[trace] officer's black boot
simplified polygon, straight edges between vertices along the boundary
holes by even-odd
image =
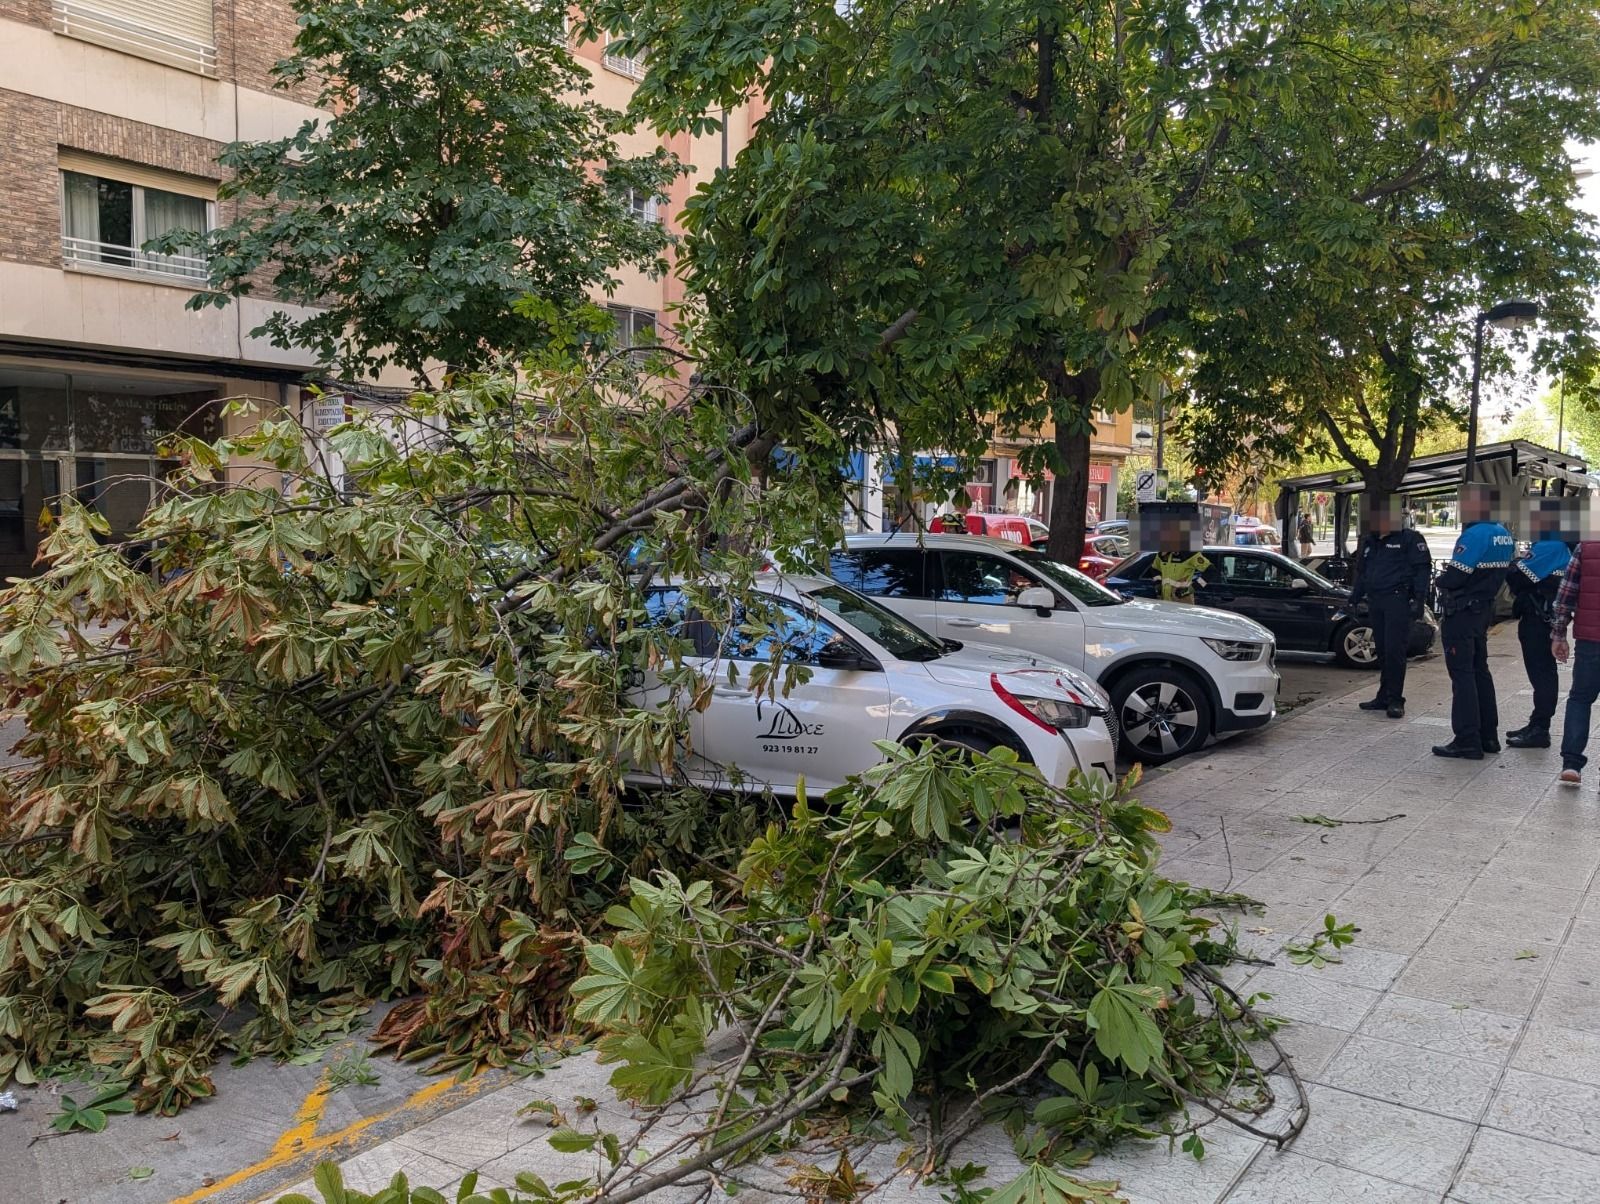
[[[1400,699],[1389,702],[1386,707],[1386,713],[1388,718],[1397,720],[1403,718],[1405,714],[1404,700]]]
[[[1480,760],[1484,758],[1484,750],[1481,746],[1473,746],[1459,743],[1453,740],[1449,743],[1431,748],[1433,755],[1445,758]]]
[[[1525,727],[1507,733],[1505,742],[1509,747],[1518,748],[1546,749],[1552,746],[1548,727],[1529,722]]]
[[[1390,704],[1382,695],[1375,698],[1359,704],[1359,709],[1366,711],[1375,711],[1386,710]]]

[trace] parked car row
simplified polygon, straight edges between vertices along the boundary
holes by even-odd
[[[882,759],[877,743],[933,739],[981,752],[1009,748],[1051,782],[1064,783],[1075,772],[1114,776],[1117,755],[1155,765],[1194,752],[1213,738],[1262,727],[1275,715],[1278,650],[1331,654],[1351,667],[1375,666],[1375,641],[1365,610],[1350,607],[1349,590],[1267,546],[1215,546],[1204,549],[1211,564],[1196,587],[1197,606],[1161,602],[1152,552],[1124,556],[1105,567],[1105,580],[1050,557],[1041,545],[1049,533],[1011,527],[1012,537],[958,533],[855,535],[828,556],[829,579],[770,571],[756,580],[777,625],[694,613],[681,589],[669,583],[651,588],[648,621],[668,627],[691,648],[687,663],[706,676],[709,703],[691,716],[693,754],[681,768],[698,785],[794,793],[801,782],[827,790]],[[774,659],[808,670],[809,679],[776,696],[752,686],[749,669]],[[1126,552],[1126,535],[1100,530],[1085,538],[1084,560]],[[1412,626],[1410,656],[1430,650],[1438,625],[1427,610]],[[666,702],[664,685],[646,676],[638,685],[640,700]],[[991,519],[1036,524],[1025,516],[966,515],[989,531]]]

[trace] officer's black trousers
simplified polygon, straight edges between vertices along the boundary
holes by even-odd
[[[1487,665],[1487,633],[1490,617],[1488,604],[1477,613],[1462,613],[1449,616],[1443,622],[1441,636],[1444,644],[1445,662],[1452,688],[1452,708],[1451,715],[1454,743],[1464,747],[1480,746],[1484,740],[1498,737],[1498,716],[1494,684]]]
[[[1380,684],[1377,697],[1391,704],[1403,704],[1410,627],[1411,623],[1409,595],[1401,593],[1368,596],[1368,604],[1380,670]]]
[[[1557,664],[1551,649],[1552,629],[1539,615],[1524,615],[1519,619],[1518,635],[1525,667],[1533,693],[1533,707],[1528,726],[1548,731],[1555,710],[1558,693],[1558,679]]]

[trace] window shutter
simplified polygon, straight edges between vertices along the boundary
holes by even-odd
[[[216,74],[217,62],[213,16],[213,0],[53,0],[54,29],[61,33],[141,57],[208,74]]]
[[[59,151],[59,167],[63,170],[136,185],[147,188],[213,201],[217,199],[217,181],[62,147]]]

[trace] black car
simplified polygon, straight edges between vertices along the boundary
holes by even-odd
[[[1204,551],[1212,566],[1202,574],[1204,585],[1197,585],[1196,600],[1199,604],[1240,614],[1259,622],[1274,633],[1281,651],[1331,653],[1342,663],[1354,667],[1375,668],[1377,663],[1375,640],[1364,606],[1352,613],[1348,590],[1277,552],[1257,547],[1207,547]],[[1105,581],[1107,587],[1134,596],[1159,597],[1159,582],[1154,571],[1154,553],[1139,552],[1112,569]],[[1436,640],[1437,626],[1430,612],[1412,624],[1408,656],[1426,654]]]
[[[1342,587],[1348,587],[1351,583],[1351,575],[1354,570],[1354,558],[1334,555],[1317,555],[1306,559],[1303,563],[1304,567]],[[1509,588],[1503,585],[1496,594],[1493,613],[1495,621],[1501,621],[1512,617],[1514,600]],[[1429,606],[1437,608],[1437,594],[1436,583],[1438,562],[1430,578]]]

